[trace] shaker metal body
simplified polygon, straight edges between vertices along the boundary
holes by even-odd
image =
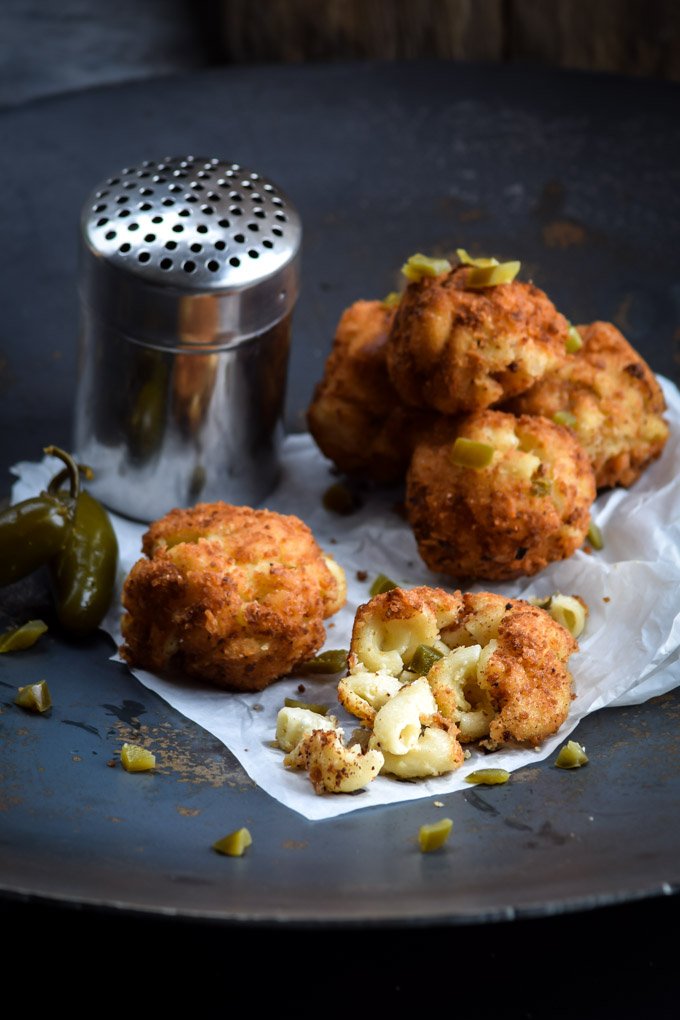
[[[80,287],[82,319],[81,352],[75,420],[75,447],[79,458],[95,470],[91,491],[112,510],[148,522],[175,507],[220,499],[239,504],[256,504],[272,489],[277,477],[292,311],[297,296],[301,228],[298,214],[277,186],[256,172],[233,163],[189,157],[142,163],[104,181],[89,197],[82,212]]]

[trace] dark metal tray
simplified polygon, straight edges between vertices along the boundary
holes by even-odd
[[[4,268],[5,303],[2,330],[2,464],[38,457],[45,442],[68,444],[76,365],[76,226],[80,204],[92,183],[124,165],[173,153],[215,154],[255,165],[281,183],[299,207],[305,224],[304,286],[296,321],[289,394],[289,427],[298,428],[341,309],[357,297],[381,296],[394,287],[399,265],[412,251],[443,252],[460,246],[522,260],[530,273],[574,322],[608,318],[618,323],[656,369],[676,379],[677,291],[674,228],[680,211],[678,89],[673,85],[572,74],[443,65],[411,65],[224,70],[84,93],[3,112],[0,209],[10,261]],[[363,811],[335,821],[309,823],[257,789],[221,745],[137,684],[121,665],[107,661],[113,645],[102,635],[78,646],[52,632],[31,652],[0,658],[0,888],[8,896],[248,924],[461,924],[561,912],[672,892],[679,886],[677,692],[640,707],[600,712],[578,727],[593,764],[575,773],[561,774],[549,761],[517,773],[506,787],[451,794],[440,809],[427,800]],[[144,728],[164,750],[159,775],[134,777],[107,765],[121,741]],[[13,688],[37,676],[48,679],[56,704],[49,717],[33,718],[12,705]],[[415,845],[418,827],[446,813],[454,819],[454,834],[446,853],[422,856]],[[242,860],[223,859],[209,849],[215,838],[244,823],[253,831],[254,845]],[[23,597],[13,590],[3,594],[5,611],[14,614]]]

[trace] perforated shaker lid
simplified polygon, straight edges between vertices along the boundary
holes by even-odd
[[[132,340],[158,347],[218,349],[263,332],[292,310],[298,291],[298,267],[302,230],[295,208],[278,186],[254,170],[226,161],[187,156],[150,161],[125,169],[98,185],[87,199],[82,211],[81,294],[89,312]]]

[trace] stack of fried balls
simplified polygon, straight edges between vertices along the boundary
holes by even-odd
[[[584,541],[590,528],[590,508],[598,489],[631,485],[661,452],[668,436],[663,393],[651,369],[612,323],[600,322],[573,327],[538,286],[515,279],[520,263],[473,258],[459,248],[457,265],[416,254],[403,267],[409,283],[404,292],[381,301],[357,301],[342,314],[329,358],[308,412],[309,428],[323,453],[345,474],[388,484],[406,479],[406,511],[424,561],[430,569],[461,579],[503,580],[534,574],[551,562],[569,557]]]

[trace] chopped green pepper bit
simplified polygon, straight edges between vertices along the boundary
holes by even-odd
[[[544,496],[548,494],[552,491],[552,481],[550,478],[543,475],[539,475],[531,478],[531,494],[538,496]]]
[[[137,745],[126,743],[121,747],[121,763],[124,769],[129,772],[133,772],[148,771],[154,768],[156,763],[155,755],[149,751]]]
[[[383,305],[388,308],[392,308],[397,307],[400,303],[402,295],[398,292],[392,291],[385,296],[382,301]]]
[[[578,768],[588,763],[589,760],[585,753],[584,748],[575,741],[571,740],[561,748],[555,763],[556,766],[563,769],[569,769]]]
[[[504,769],[498,768],[487,768],[474,771],[465,777],[465,781],[470,784],[493,785],[505,784],[510,779],[510,773]]]
[[[212,848],[219,853],[227,856],[238,857],[243,856],[245,849],[252,845],[252,838],[247,828],[243,827],[227,835],[213,844]]]
[[[52,707],[52,701],[50,692],[46,681],[42,680],[36,683],[20,687],[15,700],[15,704],[29,711],[39,713],[43,713]]]
[[[456,251],[457,256],[461,264],[478,268],[486,268],[499,265],[498,260],[492,257],[490,258],[474,258],[469,255],[465,249],[459,248]]]
[[[605,547],[601,530],[595,522],[591,521],[587,534],[587,539],[594,550],[601,550]]]
[[[483,469],[491,464],[495,451],[494,447],[486,443],[458,436],[453,444],[451,456],[453,463],[459,466]]]
[[[418,837],[419,846],[422,853],[428,853],[437,850],[443,846],[449,838],[452,829],[453,821],[449,818],[443,818],[437,822],[429,825],[424,825],[420,827]]]
[[[434,664],[443,657],[443,653],[432,647],[427,645],[421,644],[416,649],[411,662],[408,667],[410,671],[416,673],[420,676],[427,675]]]
[[[385,593],[398,587],[397,583],[392,580],[386,575],[381,573],[376,577],[369,590],[369,596],[374,597],[377,595]]]
[[[328,712],[328,706],[326,705],[315,703],[308,703],[301,700],[288,697],[286,697],[284,703],[286,707],[295,708],[299,708],[313,712],[322,716],[326,716]]]
[[[343,671],[346,667],[347,663],[348,651],[344,649],[331,649],[323,652],[305,662],[299,667],[301,671],[306,673],[327,674],[334,674]]]
[[[351,515],[358,508],[359,504],[354,494],[345,484],[339,482],[333,484],[323,493],[322,500],[323,505],[328,511],[343,516]]]
[[[12,628],[0,635],[0,653],[12,652],[25,649],[35,644],[42,634],[44,634],[48,629],[47,625],[41,620],[31,620],[21,626]]]
[[[574,428],[577,423],[577,419],[574,414],[567,410],[560,410],[553,415],[553,420],[556,424],[565,426],[569,428]]]
[[[445,259],[438,259],[426,256],[420,253],[416,253],[410,257],[401,269],[402,274],[411,282],[418,282],[424,277],[436,277],[450,271],[452,267],[449,261]]]
[[[483,267],[472,267],[468,273],[465,282],[466,289],[483,289],[489,287],[508,284],[514,280],[521,267],[521,261],[511,261],[504,263]]]
[[[583,345],[583,342],[580,334],[574,326],[570,325],[568,332],[568,338],[565,345],[567,353],[575,353],[581,349]]]

